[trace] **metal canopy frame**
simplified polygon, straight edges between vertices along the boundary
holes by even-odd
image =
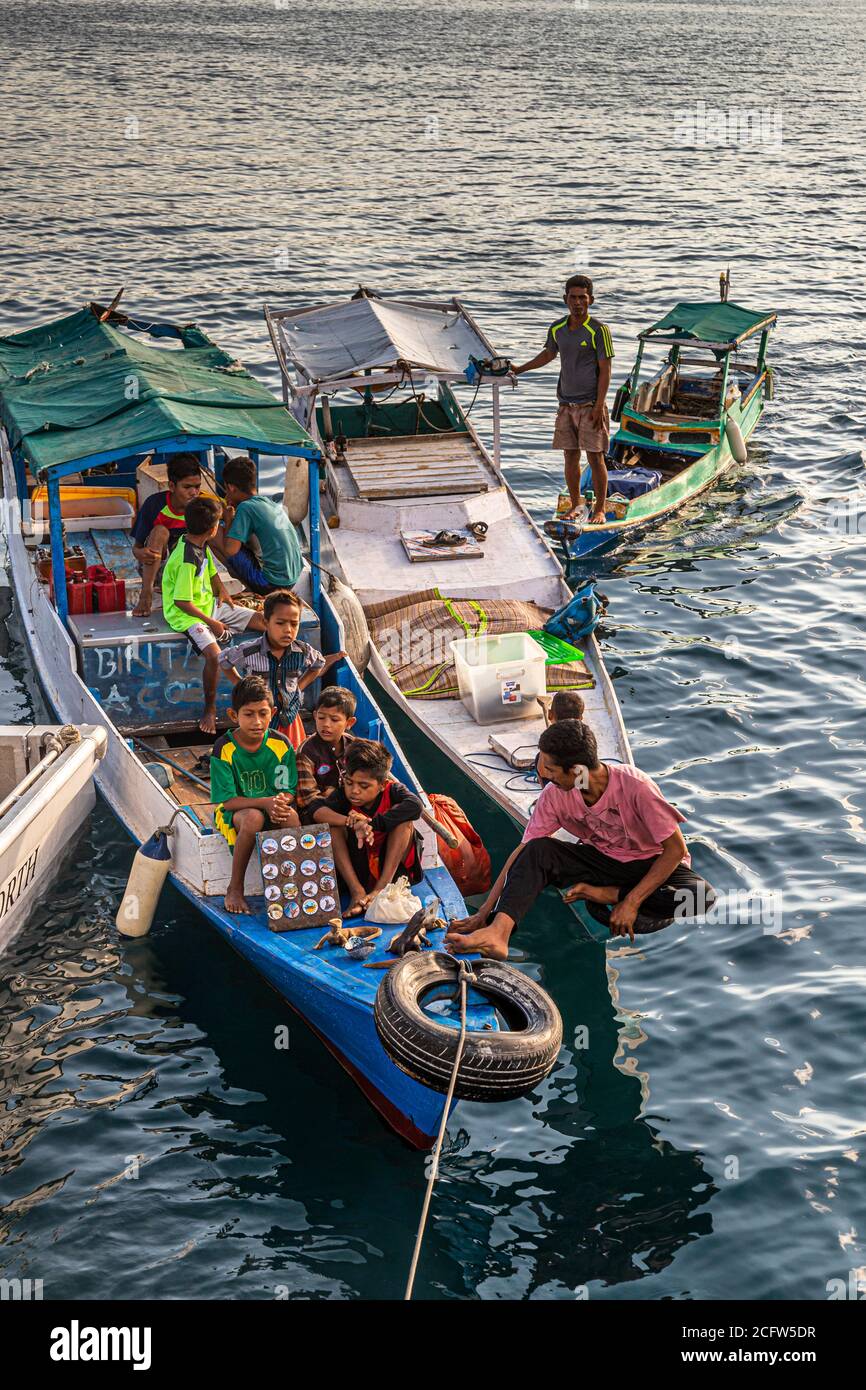
[[[288,406],[290,398],[303,402],[309,409],[308,423],[304,426],[313,434],[315,428],[315,399],[318,394],[325,400],[340,391],[372,392],[373,387],[408,385],[414,393],[416,386],[432,379],[444,385],[467,384],[466,372],[447,372],[428,367],[421,363],[403,363],[399,358],[374,369],[361,369],[358,373],[334,378],[317,378],[305,370],[301,362],[289,351],[282,329],[283,321],[324,309],[338,307],[340,300],[337,304],[319,303],[278,311],[263,303],[263,314],[280,371],[284,404]],[[493,345],[458,296],[444,301],[391,298],[378,294],[365,294],[367,298],[381,299],[383,303],[404,307],[455,313],[463,317],[476,334],[491,357],[498,355]],[[482,377],[477,386],[488,385],[492,388],[493,432],[493,456],[497,468],[501,467],[501,413],[500,390],[506,380],[514,390],[518,382],[512,377]],[[292,379],[291,372],[296,374],[298,381]]]
[[[56,608],[64,627],[68,627],[68,612],[60,487],[64,477],[109,463],[151,454],[166,456],[181,452],[204,453],[212,447],[238,448],[248,453],[257,466],[260,454],[308,458],[310,467],[310,548],[313,565],[312,594],[317,611],[320,593],[319,555],[320,551],[318,486],[320,451],[299,445],[263,446],[261,442],[244,437],[215,435],[197,436],[184,435],[143,442],[132,450],[128,448],[84,456],[37,470],[35,476],[46,485],[52,574]],[[19,450],[12,450],[19,504],[23,508],[27,501],[25,455]]]
[[[35,477],[46,485],[51,566],[56,609],[63,626],[68,629],[68,608],[60,490],[61,480],[66,476],[149,454],[165,457],[182,452],[200,453],[204,457],[213,447],[236,448],[248,454],[258,468],[260,455],[306,458],[309,462],[310,492],[309,515],[310,525],[311,591],[314,605],[318,613],[321,594],[319,477],[323,453],[314,445],[269,442],[240,435],[184,433],[139,441],[134,445],[81,456],[67,461],[38,468],[22,446],[10,447],[19,505],[23,511],[27,501],[26,466],[32,464]],[[183,336],[177,325],[164,321],[145,321],[116,311],[119,294],[107,309],[93,302],[89,307],[101,321],[115,322],[134,331],[144,332],[153,337]],[[206,334],[202,334],[212,346],[217,346]]]
[[[670,336],[655,336],[652,328],[641,331],[637,337],[643,342],[653,342],[663,346],[701,346],[717,352],[729,353],[736,350],[738,346],[756,333],[768,331],[777,321],[778,316],[774,313],[754,324],[736,338],[719,342],[700,338],[689,334],[677,334]]]
[[[325,309],[339,307],[339,301],[337,305],[324,303],[303,306],[294,310],[275,311],[265,302],[263,312],[281,373],[285,376],[291,369],[304,381],[303,387],[289,382],[293,395],[333,394],[342,389],[364,389],[375,386],[396,384],[402,381],[433,378],[450,383],[466,383],[465,373],[441,371],[419,362],[409,362],[404,367],[402,359],[395,358],[374,369],[360,369],[357,373],[331,378],[318,378],[306,371],[302,364],[288,349],[281,327],[283,321]],[[455,313],[463,317],[481,341],[492,358],[497,351],[457,296],[445,302],[401,299],[376,295],[367,297],[381,299],[385,305]],[[488,382],[493,385],[502,379],[490,377]]]

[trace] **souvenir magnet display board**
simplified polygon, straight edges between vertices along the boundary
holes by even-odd
[[[330,828],[321,824],[258,832],[257,837],[269,929],[277,932],[323,925],[341,913]]]

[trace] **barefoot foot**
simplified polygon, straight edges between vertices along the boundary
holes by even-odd
[[[230,886],[225,896],[225,907],[228,912],[239,914],[248,914],[252,911],[243,894],[242,890]]]
[[[564,520],[584,520],[587,510],[586,504],[582,498],[572,506],[569,510],[564,513]]]
[[[511,929],[505,926],[498,927],[488,926],[464,935],[449,929],[444,942],[446,948],[455,954],[478,953],[487,958],[499,960],[506,960],[508,956],[508,945]]]
[[[563,895],[563,900],[569,903],[580,900],[590,901],[601,905],[613,905],[619,901],[619,890],[614,887],[607,887],[582,883],[578,883],[566,890]]]
[[[216,733],[216,712],[214,708],[210,710],[206,710],[199,722],[199,729],[204,733],[212,735]]]
[[[479,913],[474,913],[469,916],[461,919],[455,918],[451,919],[449,925],[450,930],[461,935],[468,935],[481,929],[487,925],[488,917]]]

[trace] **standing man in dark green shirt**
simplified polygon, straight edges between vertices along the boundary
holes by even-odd
[[[514,374],[519,375],[547,364],[559,355],[560,371],[557,389],[559,404],[551,446],[564,451],[565,478],[572,503],[568,518],[580,519],[585,506],[581,491],[581,451],[585,451],[592,471],[594,508],[588,519],[590,523],[604,522],[607,491],[607,470],[605,456],[610,444],[608,411],[605,402],[611,376],[611,362],[614,355],[611,336],[607,325],[590,315],[590,307],[594,301],[592,280],[582,275],[574,275],[566,281],[564,299],[569,313],[549,328],[544,349],[533,360],[514,368]]]

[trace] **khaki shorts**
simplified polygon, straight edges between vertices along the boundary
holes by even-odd
[[[591,423],[593,404],[582,404],[578,405],[561,403],[557,413],[552,443],[551,447],[566,450],[583,450],[587,452],[607,453],[610,443],[608,408],[604,407],[602,428],[596,430]]]

